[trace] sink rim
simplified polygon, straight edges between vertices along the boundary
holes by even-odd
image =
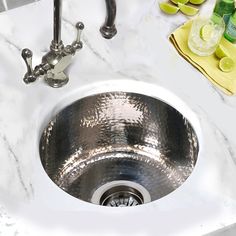
[[[185,190],[185,188],[194,178],[200,164],[202,158],[203,140],[200,122],[196,115],[186,103],[172,92],[160,86],[144,82],[128,80],[113,80],[109,81],[104,81],[74,89],[70,92],[65,94],[59,101],[50,101],[50,105],[46,109],[42,107],[40,113],[43,117],[39,125],[39,131],[37,135],[37,155],[35,163],[35,167],[39,170],[37,174],[40,178],[36,181],[42,190],[42,185],[46,184],[50,193],[46,194],[55,194],[62,197],[67,203],[67,210],[75,211],[76,208],[80,210],[82,206],[87,210],[89,209],[99,211],[97,210],[104,211],[114,211],[110,208],[85,202],[68,194],[67,194],[54,183],[49,177],[43,167],[40,159],[39,148],[41,136],[45,128],[53,117],[59,112],[67,106],[80,99],[100,93],[121,91],[122,92],[128,92],[141,94],[155,98],[166,103],[174,108],[184,116],[188,120],[196,134],[199,146],[198,155],[195,166],[191,174],[183,184],[174,191],[164,197],[146,204],[135,207],[136,208],[143,208],[156,203],[162,204],[163,199],[167,199],[175,198],[175,195]],[[50,208],[52,203],[55,209],[62,208],[62,206],[54,201],[54,202],[49,202]],[[68,202],[73,203],[74,207],[68,207]],[[40,195],[43,195],[42,191]]]

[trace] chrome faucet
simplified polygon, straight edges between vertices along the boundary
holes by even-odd
[[[106,19],[104,24],[100,29],[100,31],[103,37],[107,39],[110,39],[116,35],[117,31],[115,24],[116,14],[116,0],[105,0],[106,4],[106,8],[107,14]]]
[[[40,77],[44,77],[45,81],[52,87],[58,88],[64,86],[69,80],[68,76],[65,74],[65,70],[69,65],[71,61],[72,56],[77,52],[75,51],[82,49],[83,45],[81,41],[81,34],[84,27],[83,23],[79,21],[76,25],[77,33],[77,38],[72,44],[65,47],[61,39],[61,18],[62,0],[54,0],[54,24],[53,39],[51,43],[50,50],[47,54],[42,57],[42,62],[33,69],[32,66],[32,59],[33,55],[32,51],[26,48],[22,50],[22,56],[25,62],[27,67],[27,71],[23,79],[26,84],[31,83],[36,81]],[[117,31],[115,24],[116,14],[116,0],[105,0],[106,4],[106,8],[107,14],[105,22],[100,29],[102,36],[107,39],[111,39],[116,35]]]
[[[36,81],[37,78],[43,76],[46,82],[52,87],[56,88],[64,86],[68,82],[69,78],[65,73],[65,69],[69,66],[73,55],[75,54],[77,50],[82,49],[83,45],[81,41],[81,33],[84,28],[83,22],[79,22],[76,24],[77,34],[76,40],[70,45],[67,45],[65,48],[61,38],[61,18],[62,0],[54,0],[54,28],[53,39],[51,43],[50,50],[47,54],[43,56],[41,64],[36,66],[33,70],[32,65],[32,57],[33,55],[31,50],[27,49],[22,49],[22,56],[26,64],[27,68],[27,72],[24,77],[24,82],[28,84],[29,83]]]

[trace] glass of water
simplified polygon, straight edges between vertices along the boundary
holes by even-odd
[[[202,56],[208,56],[214,53],[220,41],[225,29],[225,24],[223,18],[217,16],[213,16],[210,18],[211,19],[199,16],[193,20],[191,29],[189,34],[188,41],[188,46],[191,51],[197,55]]]

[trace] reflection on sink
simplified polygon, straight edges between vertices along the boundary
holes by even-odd
[[[66,107],[54,117],[43,132],[40,143],[40,154],[43,167],[50,178],[62,189],[71,195],[84,201],[106,206],[134,206],[156,200],[167,195],[182,185],[194,169],[198,154],[198,142],[197,137],[190,123],[174,108],[155,98],[135,93],[116,92],[103,93],[83,98]]]

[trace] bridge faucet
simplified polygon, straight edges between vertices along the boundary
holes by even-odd
[[[68,76],[65,74],[65,70],[69,65],[71,61],[72,57],[76,52],[78,50],[82,49],[83,45],[81,41],[81,34],[84,27],[83,23],[79,22],[76,24],[77,34],[76,40],[70,45],[64,46],[64,45],[61,39],[61,18],[62,0],[54,0],[54,27],[53,39],[51,43],[50,50],[47,54],[42,57],[42,61],[40,65],[37,65],[33,70],[32,65],[32,58],[33,54],[31,50],[27,49],[27,48],[22,50],[22,56],[26,64],[27,68],[27,72],[24,77],[24,82],[28,84],[29,83],[36,81],[37,78],[43,76],[46,82],[52,87],[56,88],[64,86],[69,80]]]

